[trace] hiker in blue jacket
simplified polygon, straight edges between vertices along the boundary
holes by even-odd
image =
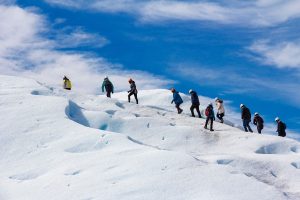
[[[192,106],[191,104],[190,110],[193,118],[194,117],[195,117],[194,110],[195,108],[198,114],[199,118],[201,118],[201,115],[199,107],[200,106],[200,102],[196,91],[194,91],[191,89],[190,88],[189,92],[191,96],[191,100]]]
[[[172,105],[174,101],[175,105],[176,109],[177,107],[178,114],[181,114],[183,110],[183,109],[180,108],[180,106],[183,102],[183,101],[180,95],[179,96],[179,92],[178,92],[173,88],[172,87],[171,91],[173,94],[173,99],[171,103]]]
[[[207,118],[206,119],[205,125],[204,128],[207,129],[208,122],[210,121],[210,131],[214,131],[213,126],[213,121],[215,120],[215,116],[212,103],[210,103],[207,107],[205,111],[205,114]]]

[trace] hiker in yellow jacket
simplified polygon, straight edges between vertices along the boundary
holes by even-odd
[[[63,85],[64,89],[69,90],[71,90],[72,86],[71,82],[65,75],[63,79],[64,80],[64,84]]]

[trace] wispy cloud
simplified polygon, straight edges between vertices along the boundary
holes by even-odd
[[[77,27],[79,28],[75,28],[75,30],[71,29],[72,30],[66,30],[62,32],[59,32],[55,37],[57,47],[62,48],[68,48],[87,47],[100,48],[108,44],[109,44],[109,40],[106,38],[98,34],[85,32],[81,28]]]
[[[286,42],[282,42],[274,44],[267,40],[261,40],[255,42],[248,48],[254,55],[255,59],[263,63],[263,64],[275,66],[279,68],[289,68],[300,69],[300,42],[292,42],[290,41]]]
[[[155,0],[151,1],[139,0],[117,0],[113,1],[107,0],[93,0],[89,1],[77,0],[44,0],[53,5],[76,9],[83,9],[101,12],[118,13],[122,12],[137,16],[138,20],[149,23],[153,23],[171,20],[209,21],[225,24],[231,24],[243,26],[272,26],[300,17],[300,2],[297,0],[291,0],[287,1],[283,0],[276,0],[272,1],[268,0],[244,1],[231,0],[225,1],[223,0],[211,2],[203,0],[187,1]]]
[[[88,53],[63,51],[57,50],[58,42],[68,46],[72,38],[75,43],[69,45],[87,45],[87,43],[82,43],[83,39],[89,41],[89,43],[93,43],[95,39],[100,38],[96,35],[85,33],[80,30],[71,33],[69,39],[65,40],[61,40],[54,37],[50,37],[55,39],[49,39],[49,33],[55,32],[54,30],[50,30],[46,27],[52,27],[43,15],[34,13],[32,10],[23,9],[17,6],[7,6],[1,5],[0,10],[0,74],[6,74],[33,77],[43,82],[57,86],[61,86],[61,80],[63,75],[69,76],[73,82],[77,91],[88,93],[92,93],[99,92],[100,85],[104,76],[108,75],[114,83],[117,90],[123,90],[128,88],[127,78],[131,77],[137,80],[137,84],[140,89],[158,88],[163,87],[171,81],[149,73],[141,71],[124,70],[122,65],[109,63],[106,59],[89,54]]]

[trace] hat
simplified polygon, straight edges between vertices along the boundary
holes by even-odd
[[[214,100],[216,101],[219,100],[218,96],[217,98],[216,96]]]
[[[244,107],[244,104],[240,104],[240,108]]]
[[[257,113],[256,111],[254,115],[256,116],[259,115],[258,111]]]
[[[107,77],[106,75],[104,79],[108,79],[108,75]]]
[[[279,116],[278,118],[277,116],[275,119],[276,122],[280,120]]]
[[[175,92],[175,88],[171,88],[171,92]]]
[[[191,89],[190,88],[189,93],[192,93],[194,91]]]

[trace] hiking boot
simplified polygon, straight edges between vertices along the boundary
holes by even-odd
[[[214,129],[210,129],[210,131],[214,131]]]
[[[207,129],[206,125],[205,127],[204,125],[204,129]]]
[[[178,114],[181,114],[183,111],[183,109],[180,109],[178,112]]]

